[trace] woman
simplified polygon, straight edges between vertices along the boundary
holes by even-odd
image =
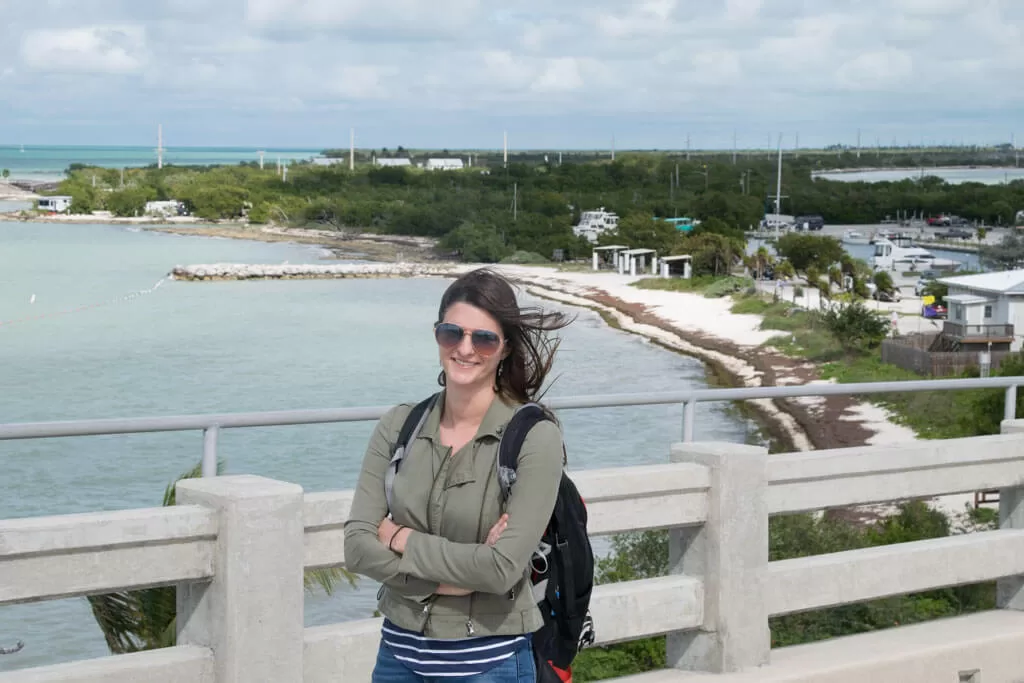
[[[544,335],[571,322],[562,314],[520,309],[511,284],[490,269],[478,269],[456,279],[443,295],[434,329],[442,369],[437,382],[444,388],[429,410],[418,436],[409,444],[393,483],[392,508],[389,513],[384,481],[398,434],[413,405],[404,403],[390,410],[378,423],[366,453],[345,534],[345,557],[349,569],[383,583],[378,605],[385,618],[373,683],[416,683],[451,678],[478,683],[532,683],[536,680],[529,635],[543,624],[531,592],[527,568],[553,510],[563,462],[562,436],[556,423],[544,420],[530,431],[519,454],[516,482],[505,505],[496,475],[497,450],[501,434],[518,406],[536,399],[550,369],[558,344]]]

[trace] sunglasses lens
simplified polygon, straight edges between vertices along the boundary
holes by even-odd
[[[440,323],[435,328],[435,339],[440,346],[447,348],[451,348],[457,346],[463,338],[463,330],[459,326],[449,323]]]
[[[500,338],[496,333],[484,330],[477,330],[472,333],[472,343],[477,352],[483,355],[492,355],[497,351],[500,345]]]

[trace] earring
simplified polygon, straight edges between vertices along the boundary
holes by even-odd
[[[437,378],[437,382],[439,386],[444,387],[446,386],[446,378],[444,370],[441,370]]]

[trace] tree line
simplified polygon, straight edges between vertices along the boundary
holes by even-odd
[[[770,155],[740,157],[734,164],[728,155],[685,158],[684,154],[640,153],[619,155],[616,160],[558,162],[549,155],[529,163],[519,160],[444,172],[402,167],[324,166],[302,163],[287,166],[287,176],[248,162],[236,166],[115,169],[73,166],[58,192],[72,196],[75,213],[106,209],[119,216],[141,214],[148,200],[182,200],[192,214],[210,220],[245,218],[250,222],[322,227],[334,230],[416,235],[438,238],[443,249],[472,261],[497,262],[517,251],[534,252],[547,259],[560,249],[566,258],[588,257],[591,246],[571,232],[582,212],[602,207],[621,216],[619,234],[610,236],[631,246],[657,248],[662,255],[687,246],[678,240],[710,235],[738,239],[773,208],[776,166]],[[875,223],[898,212],[949,213],[992,224],[1008,224],[1024,205],[1024,180],[1004,185],[949,184],[933,177],[889,183],[839,182],[813,178],[811,172],[836,165],[834,156],[803,154],[787,158],[783,167],[783,214],[821,214],[828,223]],[[658,218],[685,216],[704,222],[694,235],[678,235]]]

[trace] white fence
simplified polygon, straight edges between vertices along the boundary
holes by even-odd
[[[1024,420],[1004,422],[1004,435],[767,456],[765,448],[726,443],[679,443],[672,447],[670,464],[577,472],[573,476],[587,502],[593,536],[652,529],[670,529],[670,575],[596,587],[592,605],[599,645],[668,634],[668,666],[736,681],[727,673],[760,666],[765,676],[791,659],[790,648],[769,652],[768,618],[772,616],[981,581],[999,580],[999,607],[1024,610]],[[303,570],[344,565],[343,529],[351,504],[351,491],[306,494],[296,485],[245,475],[191,480],[179,483],[176,507],[0,521],[0,605],[178,584],[178,645],[172,648],[0,674],[0,683],[254,683],[320,683],[369,680],[378,644],[379,618],[303,629]],[[1000,530],[768,563],[768,516],[775,514],[1001,488]],[[994,648],[985,663],[999,671],[1022,647]],[[664,672],[648,680],[674,680],[679,674]],[[1024,637],[1024,622],[1012,624]],[[885,666],[898,670],[898,657]],[[984,681],[1011,680],[997,675]]]

